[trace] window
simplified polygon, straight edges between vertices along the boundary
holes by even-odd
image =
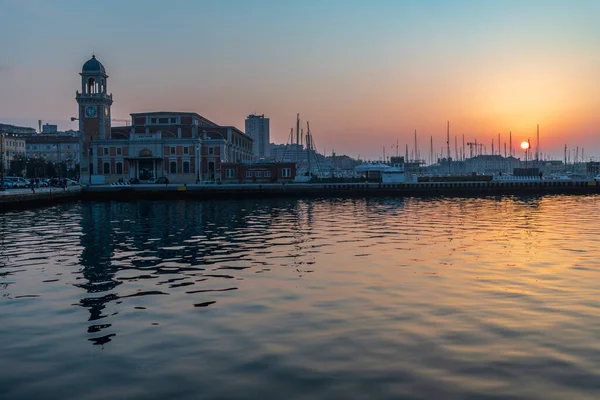
[[[118,147],[117,146],[116,153],[118,155],[122,155],[122,148]]]
[[[172,124],[176,123],[176,118],[171,118],[171,123],[174,123]]]
[[[170,173],[172,174],[176,174],[177,172],[177,163],[175,161],[171,161],[169,165],[170,165]]]
[[[170,154],[174,154],[172,155],[176,154],[176,148],[175,146],[171,146],[170,150]]]
[[[50,145],[46,145],[45,148],[46,150],[50,150]]]
[[[34,150],[37,150],[38,148],[37,144],[36,146],[35,144],[33,147]]]
[[[262,177],[262,172],[260,171],[256,171],[255,173],[255,177],[259,178]]]
[[[213,147],[209,147],[208,149],[208,153],[209,155],[213,155],[214,153],[214,149]]]
[[[190,173],[190,163],[188,161],[184,161],[183,164],[183,173],[188,174]]]
[[[246,171],[246,178],[251,178],[253,174],[253,172],[251,171]]]
[[[154,124],[156,123],[156,118],[151,118],[151,123]]]
[[[123,174],[123,164],[121,162],[117,162],[116,165],[116,173],[119,174]]]
[[[264,171],[264,177],[267,178],[271,177],[271,172],[269,171]]]
[[[110,174],[110,164],[107,162],[106,161],[103,165],[103,173],[106,174]]]
[[[282,168],[281,171],[281,175],[283,178],[287,178],[291,177],[291,169],[289,168]]]
[[[92,156],[93,156],[93,148],[90,148],[89,151],[89,155]]]
[[[71,145],[67,145],[67,149],[70,150],[71,149]]]
[[[158,120],[159,124],[168,124],[169,120],[168,118],[159,118]]]
[[[234,169],[227,169],[226,172],[226,177],[229,178],[234,178]]]
[[[110,155],[109,154],[109,149],[108,147],[104,147],[103,150],[103,154],[106,156]]]
[[[183,154],[189,154],[189,148],[188,146],[184,146],[183,149]]]

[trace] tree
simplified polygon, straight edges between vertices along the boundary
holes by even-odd
[[[13,176],[22,176],[24,171],[26,170],[26,163],[27,161],[24,156],[16,156],[15,158],[11,160],[8,170],[8,173]]]

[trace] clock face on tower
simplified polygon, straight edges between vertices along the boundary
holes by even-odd
[[[87,108],[86,106],[85,113],[86,117],[95,117],[97,112],[95,106],[88,106]]]

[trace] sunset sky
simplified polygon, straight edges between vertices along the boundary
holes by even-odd
[[[586,158],[600,155],[600,0],[564,1],[425,1],[282,0],[160,1],[0,0],[0,121],[35,126],[38,119],[58,123],[63,129],[76,128],[68,119],[76,114],[75,91],[79,89],[81,65],[95,53],[110,75],[108,86],[114,97],[113,118],[122,119],[137,111],[194,111],[218,123],[244,129],[244,118],[251,113],[262,113],[271,118],[271,141],[285,143],[298,112],[303,121],[309,120],[319,150],[376,159],[399,140],[401,154],[407,142],[412,150],[414,128],[418,131],[420,152],[429,154],[429,137],[433,134],[435,153],[445,144],[446,121],[450,121],[451,135],[486,143],[489,153],[492,137],[507,140],[512,129],[514,147],[529,136],[534,143],[536,124],[540,124],[542,151],[562,158],[564,145],[585,147]]]

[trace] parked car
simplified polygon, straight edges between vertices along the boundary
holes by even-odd
[[[157,184],[167,184],[169,183],[169,179],[166,177],[159,177],[156,181]]]
[[[27,187],[27,183],[26,182],[23,178],[15,177],[4,177],[4,180],[7,181],[11,182],[13,188],[25,188]]]
[[[137,178],[131,178],[129,181],[130,184],[139,184],[140,182],[141,181]]]
[[[6,189],[10,189],[14,187],[15,187],[14,182],[12,180],[5,178],[4,179],[4,186],[2,186]]]

